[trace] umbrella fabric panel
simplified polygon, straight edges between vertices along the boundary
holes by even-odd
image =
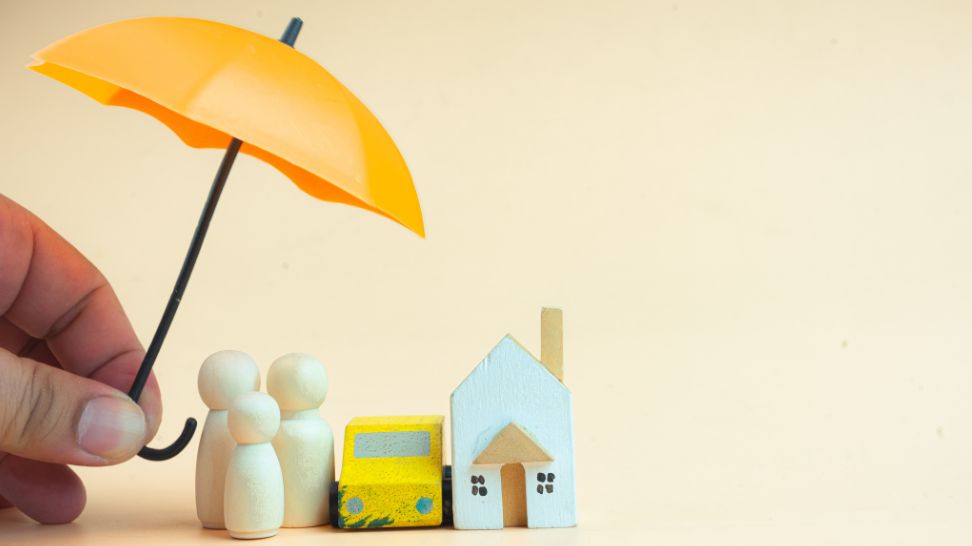
[[[71,86],[105,104],[134,108],[159,119],[191,147],[225,148],[231,135],[246,142],[241,151],[272,164],[312,197],[349,204],[379,213],[424,236],[424,227],[419,202],[403,157],[378,121],[356,97],[312,59],[273,39],[232,26],[196,19],[156,17],[110,23],[72,35],[38,52],[31,68]]]

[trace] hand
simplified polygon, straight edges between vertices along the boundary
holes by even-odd
[[[73,247],[34,215],[0,194],[0,507],[14,506],[41,523],[65,523],[79,516],[87,498],[82,482],[66,464],[97,466],[115,464],[131,458],[156,432],[161,416],[160,393],[154,376],[149,379],[138,405],[125,395],[145,354],[112,288],[98,270]]]

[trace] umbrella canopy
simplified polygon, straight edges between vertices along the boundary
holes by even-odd
[[[149,17],[109,23],[71,35],[37,52],[29,68],[71,86],[103,104],[133,108],[153,116],[173,130],[188,145],[201,148],[225,148],[232,136],[244,142],[240,151],[272,164],[305,192],[320,199],[352,205],[381,214],[424,237],[422,213],[409,171],[395,144],[377,120],[357,98],[315,61],[285,44],[265,36],[225,24],[200,19],[169,17]]]

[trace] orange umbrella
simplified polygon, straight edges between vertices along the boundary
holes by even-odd
[[[221,193],[238,152],[243,152],[272,164],[305,192],[319,199],[348,204],[380,214],[425,237],[420,206],[407,166],[389,135],[366,107],[325,69],[292,47],[303,23],[294,17],[280,41],[221,23],[189,18],[151,17],[109,23],[74,34],[37,52],[29,68],[69,85],[104,104],[129,107],[150,114],[173,130],[186,144],[195,147],[228,148],[217,173],[172,294],[129,394],[137,402],[164,340],[190,276]],[[165,460],[178,454],[189,442],[197,424],[191,417],[175,444],[163,449],[144,448],[138,455],[151,460]]]

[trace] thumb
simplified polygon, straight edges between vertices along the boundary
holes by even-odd
[[[123,393],[97,381],[72,374],[62,369],[25,358],[21,358],[0,348],[0,450],[30,459],[56,463],[98,466],[121,462],[135,455],[145,443],[146,429],[145,417],[140,407]]]

